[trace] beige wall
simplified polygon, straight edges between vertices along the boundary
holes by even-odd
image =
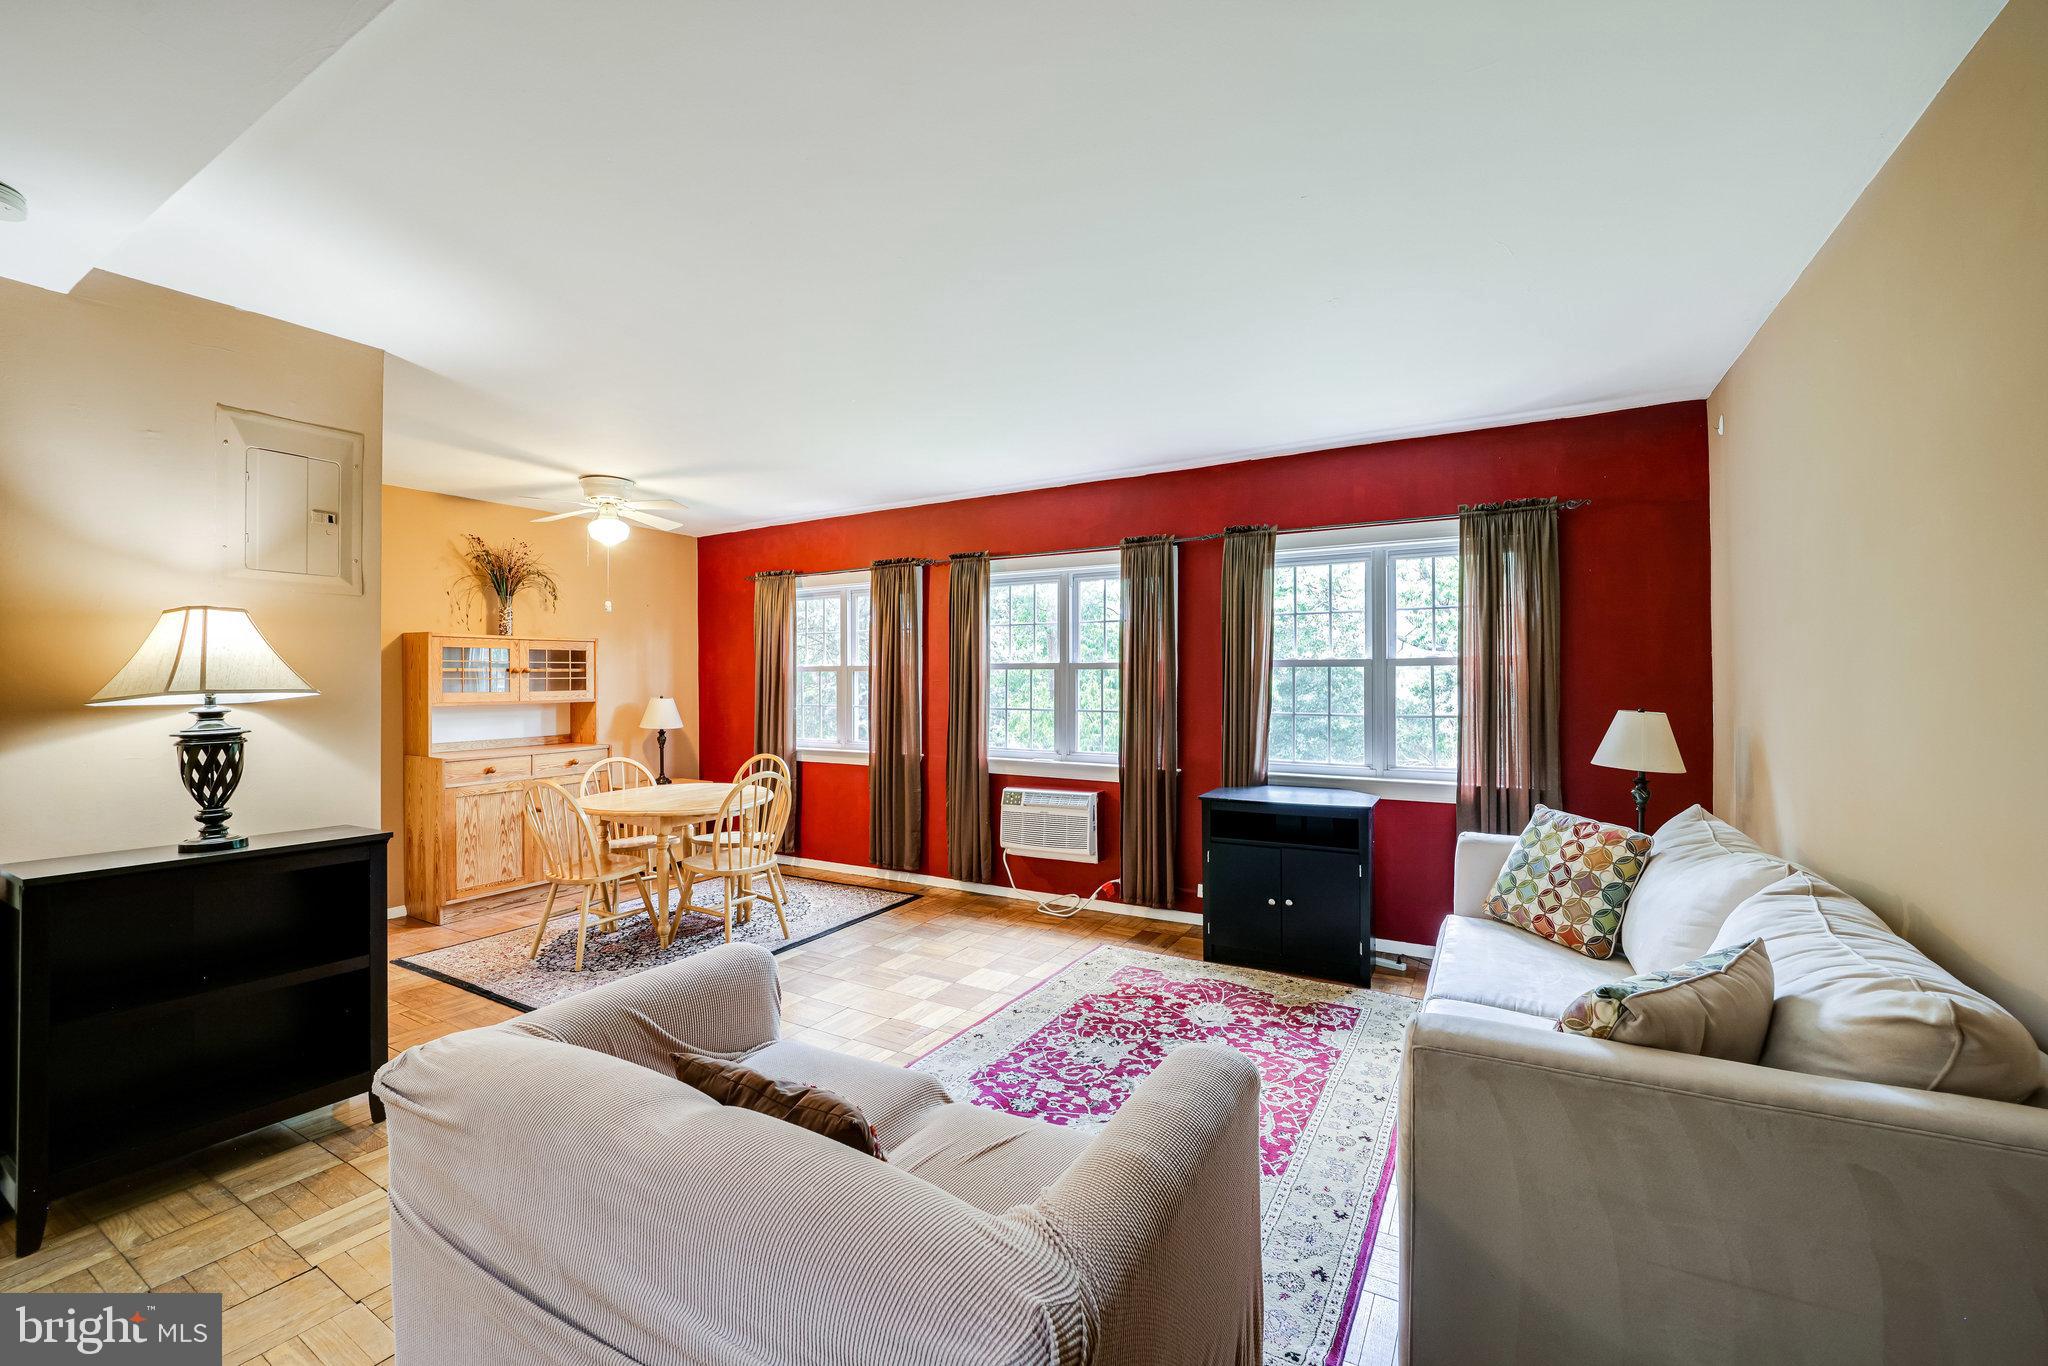
[[[1726,435],[1711,438],[1717,806],[1746,830],[1854,890],[1946,966],[1999,998],[2048,1039],[2048,894],[2041,863],[2044,776],[2048,776],[2048,411],[2048,0],[2013,0],[1711,396],[1709,422],[1725,417]]]
[[[462,579],[455,546],[461,534],[472,531],[494,545],[520,538],[536,549],[561,586],[560,601],[553,611],[544,610],[535,596],[521,595],[514,608],[518,633],[598,641],[598,739],[655,767],[655,737],[637,726],[647,698],[664,693],[675,696],[685,729],[669,736],[667,755],[670,776],[697,775],[698,673],[696,618],[696,540],[639,528],[612,555],[609,594],[614,609],[607,614],[605,551],[589,539],[582,519],[536,525],[540,511],[389,486],[383,490],[384,532],[382,617],[384,826],[394,832],[390,905],[403,905],[401,679],[398,637],[408,631],[493,631],[493,616],[482,597],[466,614],[450,590]]]
[[[282,657],[321,692],[319,697],[248,706],[232,715],[250,730],[246,774],[233,804],[235,831],[255,833],[378,820],[377,517],[383,384],[381,351],[115,276],[94,272],[68,296],[0,280],[0,705],[0,860],[155,845],[190,837],[195,807],[180,785],[169,733],[190,719],[177,708],[87,709],[84,704],[129,657],[163,608],[195,602],[245,607]],[[365,441],[365,593],[329,594],[240,576],[241,467],[222,456],[215,405],[243,408],[360,433]]]

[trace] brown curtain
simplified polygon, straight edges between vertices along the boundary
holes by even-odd
[[[755,673],[754,752],[778,754],[789,768],[791,813],[781,850],[792,853],[797,849],[800,806],[800,768],[795,750],[794,729],[794,609],[797,582],[793,571],[777,571],[756,576],[754,609]]]
[[[956,879],[986,883],[992,879],[994,855],[990,820],[987,724],[989,559],[986,553],[953,554],[949,572],[949,699],[946,782],[948,876]]]
[[[921,698],[922,651],[918,588],[922,561],[878,561],[871,570],[870,789],[871,863],[876,867],[915,871],[921,866],[923,845],[922,817],[923,724]]]
[[[1222,721],[1221,785],[1231,787],[1263,785],[1267,780],[1268,740],[1272,685],[1272,617],[1276,528],[1269,526],[1230,527],[1224,535],[1221,597]]]
[[[1178,763],[1177,744],[1177,670],[1175,549],[1171,536],[1127,538],[1121,548],[1122,614],[1120,748],[1122,895],[1126,902],[1162,908],[1173,906]]]
[[[1561,805],[1559,738],[1560,684],[1560,574],[1555,500],[1460,509],[1461,625],[1458,821],[1460,830],[1515,833],[1524,828],[1536,804]]]

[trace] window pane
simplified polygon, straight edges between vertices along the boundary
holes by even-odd
[[[1397,718],[1395,722],[1395,762],[1398,767],[1421,768],[1434,766],[1434,725],[1429,719]]]
[[[1395,583],[1395,628],[1396,654],[1407,657],[1455,655],[1458,651],[1459,613],[1458,559],[1454,554],[1397,556],[1392,560]]]
[[[857,591],[851,594],[851,603],[853,614],[852,638],[849,642],[851,663],[866,664],[870,659],[871,631],[871,618],[870,614],[871,596],[867,591]]]
[[[1336,659],[1369,657],[1368,561],[1363,559],[1333,563],[1276,566],[1274,598],[1274,650],[1276,659]]]
[[[799,666],[836,665],[841,662],[841,596],[835,593],[800,596],[797,601],[795,630],[797,662]]]
[[[868,669],[858,669],[851,672],[853,697],[852,702],[854,735],[853,739],[855,744],[866,745],[870,740],[870,699],[869,695],[870,675]]]
[[[990,655],[992,663],[1051,663],[1057,659],[1058,585],[1053,583],[998,583],[991,586],[990,609]]]
[[[1457,606],[1460,602],[1460,579],[1459,558],[1455,555],[1439,555],[1434,557],[1434,604],[1438,606]]]
[[[1457,763],[1457,699],[1458,671],[1455,665],[1397,665],[1395,679],[1395,767],[1455,770]]]
[[[796,730],[798,742],[838,744],[837,721],[837,672],[831,669],[802,669],[798,674]]]
[[[1113,576],[1078,578],[1076,582],[1077,614],[1077,644],[1075,660],[1085,662],[1115,662],[1120,656],[1120,580]]]
[[[1077,670],[1075,678],[1076,706],[1076,752],[1093,754],[1108,754],[1119,750],[1120,723],[1119,671],[1112,668],[1083,668]]]
[[[1362,766],[1366,761],[1366,668],[1356,665],[1340,666],[1275,665],[1272,716],[1269,726],[1269,753],[1274,761]]]
[[[1035,668],[992,668],[990,672],[990,699],[989,744],[992,749],[1053,751],[1054,747],[1054,670],[1049,667]]]

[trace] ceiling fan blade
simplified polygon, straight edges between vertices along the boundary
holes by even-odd
[[[685,510],[687,505],[672,499],[664,498],[633,500],[622,503],[622,507],[633,509],[666,509]]]
[[[587,516],[594,513],[596,509],[588,508],[581,508],[575,510],[557,513],[552,515],[534,518],[532,522],[539,523],[552,522],[582,516]]]
[[[676,531],[682,528],[680,523],[621,508],[618,515],[629,522],[665,531]]]

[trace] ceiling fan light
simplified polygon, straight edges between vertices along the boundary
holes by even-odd
[[[630,527],[614,513],[608,510],[601,513],[588,524],[589,535],[594,540],[608,547],[617,545],[626,540],[630,534]]]

